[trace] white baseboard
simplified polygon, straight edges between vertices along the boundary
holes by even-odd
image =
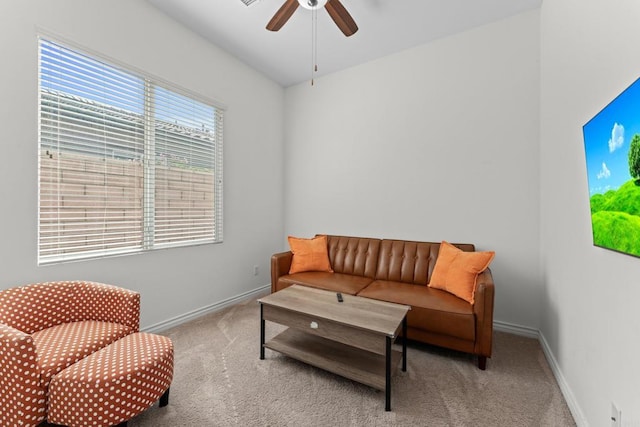
[[[575,421],[578,427],[588,427],[589,425],[581,409],[576,400],[574,395],[565,378],[543,334],[539,332],[539,338],[538,338],[546,358],[554,375],[564,397]]]
[[[145,332],[152,333],[158,333],[210,313],[215,312],[232,305],[251,299],[268,294],[272,286],[269,284],[233,297],[227,299],[183,314],[155,324],[141,329]]]
[[[514,324],[494,320],[493,325],[495,330],[509,333],[530,338],[539,339],[539,330],[532,328]]]
[[[558,384],[573,417],[578,427],[588,427],[589,425],[568,384],[544,336],[538,329],[513,324],[499,321],[494,321],[494,330],[504,332],[536,339],[539,341],[546,359]]]

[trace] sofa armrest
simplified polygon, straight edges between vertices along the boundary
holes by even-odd
[[[494,284],[491,269],[487,269],[478,276],[475,297],[475,303],[473,307],[476,318],[476,334],[475,353],[482,356],[491,357],[492,351],[493,323],[494,299]]]
[[[122,324],[131,327],[133,332],[139,332],[140,312],[140,293],[111,285],[93,282],[74,282],[74,287],[77,291],[72,319],[74,321],[82,321],[91,320],[109,322]]]
[[[271,292],[273,293],[277,291],[277,285],[279,277],[288,274],[290,269],[293,255],[291,251],[286,251],[288,252],[283,252],[272,255],[271,260]]]
[[[34,342],[30,335],[4,324],[0,322],[0,363],[2,373],[0,380],[0,426],[36,426],[45,418],[46,404],[46,394],[44,386],[40,383],[40,375],[37,363],[37,357]]]

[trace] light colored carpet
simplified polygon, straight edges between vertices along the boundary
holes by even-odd
[[[486,371],[480,371],[470,355],[413,343],[408,346],[407,372],[399,371],[392,379],[391,412],[384,412],[384,393],[293,360],[267,349],[265,360],[259,360],[259,303],[251,300],[181,325],[165,332],[175,344],[175,373],[168,407],[159,408],[157,404],[130,422],[130,427],[193,426],[364,426],[576,426],[540,347],[536,340],[499,332],[495,332],[493,356],[488,362]],[[267,339],[283,329],[280,325],[267,322]]]

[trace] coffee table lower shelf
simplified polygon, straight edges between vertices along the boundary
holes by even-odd
[[[386,361],[385,356],[337,342],[292,328],[288,328],[264,344],[264,347],[281,353],[292,358],[380,390],[385,391],[386,387]],[[393,349],[391,353],[391,365],[392,373],[396,371],[402,356],[400,351]]]

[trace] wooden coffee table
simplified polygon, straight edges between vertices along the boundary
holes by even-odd
[[[260,359],[265,357],[265,347],[290,357],[380,390],[385,390],[385,410],[390,412],[390,394],[391,376],[401,358],[402,370],[406,372],[406,340],[402,338],[402,352],[393,349],[392,345],[401,327],[405,338],[407,325],[406,318],[409,306],[349,295],[343,295],[343,302],[338,302],[336,293],[299,285],[293,285],[258,300],[261,314]],[[269,341],[265,343],[265,324],[267,320],[289,327]]]

